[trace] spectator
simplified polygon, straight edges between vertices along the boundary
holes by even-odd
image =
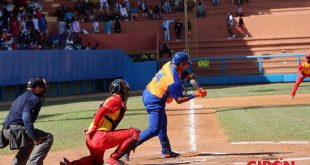
[[[156,19],[154,20],[159,19],[160,19],[161,13],[160,14],[161,9],[160,11],[160,6],[158,5],[156,6],[155,7],[153,11],[153,19]]]
[[[212,0],[213,7],[214,6],[218,6],[220,4],[220,0]]]
[[[72,33],[72,27],[70,22],[68,20],[66,23],[66,40],[72,40],[72,35],[73,31]]]
[[[227,28],[229,35],[228,39],[232,39],[235,38],[235,35],[232,30],[233,26],[233,17],[231,13],[228,13],[227,16]]]
[[[99,27],[99,21],[98,23],[97,19],[95,19],[92,24],[93,32],[95,33],[99,33],[100,32]]]
[[[191,23],[188,18],[188,37],[191,38],[192,32],[192,28]]]
[[[111,26],[112,28],[111,20],[108,18],[105,23],[105,31],[107,34],[111,34]]]
[[[167,43],[163,43],[160,48],[160,58],[171,58],[172,54],[172,52],[168,46],[168,44]]]
[[[11,23],[11,33],[13,38],[17,38],[19,34],[19,24],[16,17],[14,17]]]
[[[39,20],[35,17],[33,15],[32,19],[33,27],[35,32],[39,32],[39,26],[38,22]]]
[[[124,21],[128,21],[128,14],[127,10],[125,6],[122,6],[120,9],[121,18],[124,19],[126,20]]]
[[[172,9],[169,1],[165,1],[167,2],[164,2],[163,9],[165,13],[171,13],[172,11]]]
[[[58,32],[60,35],[64,35],[64,34],[66,31],[66,23],[63,19],[59,19],[61,20],[58,22]]]
[[[108,10],[109,7],[108,4],[107,0],[100,0],[100,9],[103,10],[103,9]]]
[[[71,20],[73,20],[72,25],[73,39],[75,41],[78,39],[79,35],[79,34],[81,31],[78,19],[74,18]]]
[[[4,50],[12,51],[13,50],[12,47],[13,43],[13,39],[10,34],[7,36],[7,38],[4,43]]]
[[[180,19],[177,19],[176,23],[175,21],[175,27],[176,41],[181,41],[180,37],[182,29],[183,24],[182,24]]]
[[[132,5],[131,10],[130,8],[131,17],[131,21],[135,20],[134,19],[134,18],[137,19],[138,19],[138,11],[136,7],[134,6],[136,5]]]
[[[238,5],[236,15],[236,17],[240,16],[243,17],[244,16],[243,11],[243,9],[241,5]]]
[[[65,17],[65,21],[67,21],[71,22],[73,17],[74,17],[74,16],[69,7],[66,9]]]
[[[140,5],[142,11],[142,15],[145,16],[147,16],[148,10],[146,9],[148,9],[145,1],[143,0]]]
[[[238,18],[238,22],[236,26],[237,30],[239,34],[243,34],[245,39],[246,38],[249,37],[247,36],[249,35],[244,32],[244,27],[245,25],[242,17],[240,15]]]
[[[114,29],[116,33],[121,33],[121,24],[118,18],[117,18],[114,24]]]
[[[39,24],[38,22],[39,26],[39,28],[40,32],[45,34],[46,32],[47,22],[45,18],[45,17],[44,13],[39,20]]]
[[[169,31],[170,27],[170,23],[174,22],[174,20],[168,20],[168,18],[165,18],[163,22],[162,23],[162,27],[164,35],[164,40],[166,41],[170,41],[170,29]]]
[[[196,8],[196,14],[197,18],[202,17],[206,16],[205,15],[205,7],[202,2],[203,1],[199,1],[199,2]]]

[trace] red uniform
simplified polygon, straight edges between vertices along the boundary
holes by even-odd
[[[294,86],[292,90],[291,96],[293,96],[294,97],[299,86],[304,79],[304,78],[309,77],[310,77],[310,62],[309,64],[306,60],[305,62],[301,63],[298,68],[300,73],[297,78]],[[310,58],[309,54],[307,57],[309,56]]]
[[[139,139],[139,131],[133,128],[120,130],[114,130],[118,124],[122,119],[127,109],[125,102],[122,101],[121,97],[117,95],[113,95],[107,99],[101,108],[97,112],[92,123],[89,128],[90,129],[94,130],[94,134],[87,135],[86,140],[86,144],[89,150],[91,155],[83,158],[79,160],[76,160],[71,163],[74,165],[102,165],[104,161],[103,160],[105,150],[118,146],[116,150],[111,154],[111,158],[118,160],[134,146]]]

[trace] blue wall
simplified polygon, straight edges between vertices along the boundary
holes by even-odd
[[[1,51],[0,56],[0,86],[16,85],[21,84],[26,84],[29,78],[40,75],[46,77],[51,82],[75,81],[78,80],[92,80],[108,78],[114,78],[121,77],[127,80],[131,85],[133,89],[143,89],[148,82],[155,73],[156,71],[156,62],[140,62],[136,63],[132,62],[128,55],[121,50],[99,50],[89,51],[85,50],[75,51],[58,50],[40,51],[16,51],[12,52],[6,51]]]

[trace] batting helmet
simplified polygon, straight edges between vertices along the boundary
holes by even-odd
[[[192,63],[188,54],[184,52],[179,52],[175,53],[172,60],[172,64],[178,65],[184,62],[188,62],[188,63],[192,64]]]
[[[118,79],[114,80],[111,84],[110,89],[109,89],[111,94],[115,93],[118,94],[122,94],[123,96],[123,101],[127,101],[128,98],[130,93],[130,87],[129,85],[125,80],[121,79]]]

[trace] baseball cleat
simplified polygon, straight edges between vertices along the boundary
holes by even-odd
[[[109,158],[108,160],[107,158],[105,165],[125,165],[125,163],[123,161],[114,159],[113,158]]]
[[[65,161],[61,161],[60,164],[61,165],[71,165],[71,163],[67,158],[63,158],[64,160]]]
[[[170,152],[172,153],[164,154],[162,156],[163,159],[170,158],[174,158],[180,156],[180,154],[174,152]]]
[[[294,96],[291,95],[289,98],[292,99],[294,99]]]

